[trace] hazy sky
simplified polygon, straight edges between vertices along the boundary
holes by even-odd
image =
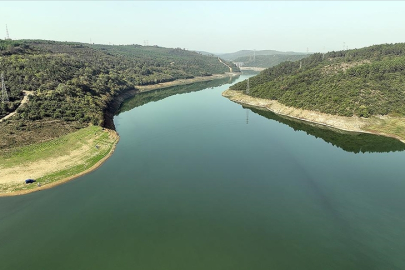
[[[205,2],[191,1],[147,1],[143,2],[139,1],[46,1],[42,2],[32,1],[1,2],[0,31],[0,38],[6,37],[6,25],[7,23],[11,39],[43,39],[65,41],[91,42],[105,44],[144,44],[146,39],[150,45],[157,45],[165,47],[179,47],[191,50],[199,50],[217,53],[224,52],[232,52],[243,49],[271,49],[285,51],[311,52],[337,50],[343,49],[344,43],[350,48],[355,48],[384,43],[405,42],[405,1],[360,1],[356,2],[348,1],[331,2],[309,1],[260,1],[256,2],[232,1],[209,1]]]

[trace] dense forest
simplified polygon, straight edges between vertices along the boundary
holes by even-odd
[[[275,66],[283,62],[288,61],[296,61],[301,59],[307,56],[308,55],[287,55],[280,54],[276,55],[256,55],[255,57],[251,56],[240,57],[234,60],[233,62],[244,62],[243,66],[250,67],[258,67],[267,68]]]
[[[18,109],[18,113],[14,116],[14,120],[22,119],[28,121],[46,119],[53,119],[103,125],[103,113],[110,102],[118,95],[124,91],[135,88],[140,85],[153,84],[198,76],[208,76],[215,73],[224,73],[229,71],[228,67],[218,61],[217,57],[204,56],[198,53],[178,48],[171,49],[155,46],[123,45],[115,46],[36,40],[0,40],[0,60],[1,70],[4,74],[6,87],[8,91],[10,102],[6,103],[0,103],[0,118],[15,110],[19,105],[23,97],[23,90],[33,91],[27,104]],[[237,67],[231,63],[224,61],[238,71]]]
[[[284,62],[274,67],[265,70],[255,77],[250,78],[250,95],[254,97],[276,100],[285,105],[326,113],[345,116],[355,116],[367,117],[374,115],[385,115],[390,114],[405,115],[405,42],[396,44],[390,44],[376,45],[360,49],[340,51],[333,51],[325,54],[317,53],[295,62]],[[234,90],[245,90],[248,82],[244,81],[230,87]]]

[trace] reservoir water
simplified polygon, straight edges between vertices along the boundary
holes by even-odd
[[[96,171],[55,188],[22,196],[0,198],[0,269],[14,270],[75,269],[162,269],[166,270],[199,269],[209,270],[302,269],[316,270],[335,269],[405,269],[405,158],[404,145],[392,139],[376,136],[336,132],[284,118],[252,108],[245,108],[221,96],[232,81],[226,79],[218,82],[202,83],[139,95],[124,104],[119,115],[115,116],[115,123],[121,138],[114,154]],[[237,81],[245,79],[248,75],[242,75]]]

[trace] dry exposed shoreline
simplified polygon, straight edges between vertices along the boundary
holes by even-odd
[[[241,73],[228,73],[224,74],[215,74],[211,76],[197,77],[190,79],[183,79],[154,85],[142,86],[137,89],[127,91],[118,97],[114,101],[110,106],[110,110],[106,112],[106,122],[113,125],[113,117],[115,112],[124,100],[130,98],[138,93],[140,93],[173,86],[191,84],[196,82],[209,81],[226,77],[239,75]],[[113,153],[119,140],[119,136],[114,127],[107,126],[106,132],[109,132],[111,137],[115,140],[111,149],[104,157],[91,167],[79,173],[51,183],[30,189],[16,191],[5,193],[0,193],[0,197],[22,195],[26,194],[51,188],[69,181],[84,175],[95,170],[103,164]],[[44,176],[54,172],[54,170],[43,171]],[[72,167],[76,165],[74,160],[72,160],[71,164],[68,165]],[[21,171],[16,171],[16,176],[21,177]],[[6,181],[5,183],[0,177],[0,184],[8,183]],[[19,167],[24,167],[24,164],[19,164]]]
[[[275,100],[255,98],[245,94],[241,91],[237,91],[228,89],[222,93],[223,96],[237,103],[260,108],[271,111],[279,115],[317,124],[342,130],[352,132],[359,132],[385,136],[395,138],[405,143],[405,134],[402,136],[381,130],[377,128],[371,128],[372,126],[376,126],[376,122],[383,121],[398,121],[405,122],[405,118],[396,118],[385,116],[378,116],[371,118],[363,118],[355,116],[351,117],[347,117],[327,114],[313,111],[290,107],[284,105]]]

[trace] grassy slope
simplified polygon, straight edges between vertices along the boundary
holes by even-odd
[[[36,181],[46,186],[57,181],[71,177],[87,170],[91,168],[110,153],[119,138],[112,133],[97,126],[90,126],[50,141],[34,144],[27,146],[16,148],[7,153],[0,155],[0,168],[20,168],[24,165],[28,167],[33,164],[46,163],[53,162],[62,156],[68,156],[77,152],[77,155],[73,156],[71,162],[61,162],[57,169],[53,168],[39,172],[40,176],[36,177]],[[20,191],[34,189],[38,188],[36,184],[26,185],[23,181],[30,176],[24,174],[27,173],[23,167],[20,172],[16,172],[21,178],[21,184],[0,184],[0,193]]]

